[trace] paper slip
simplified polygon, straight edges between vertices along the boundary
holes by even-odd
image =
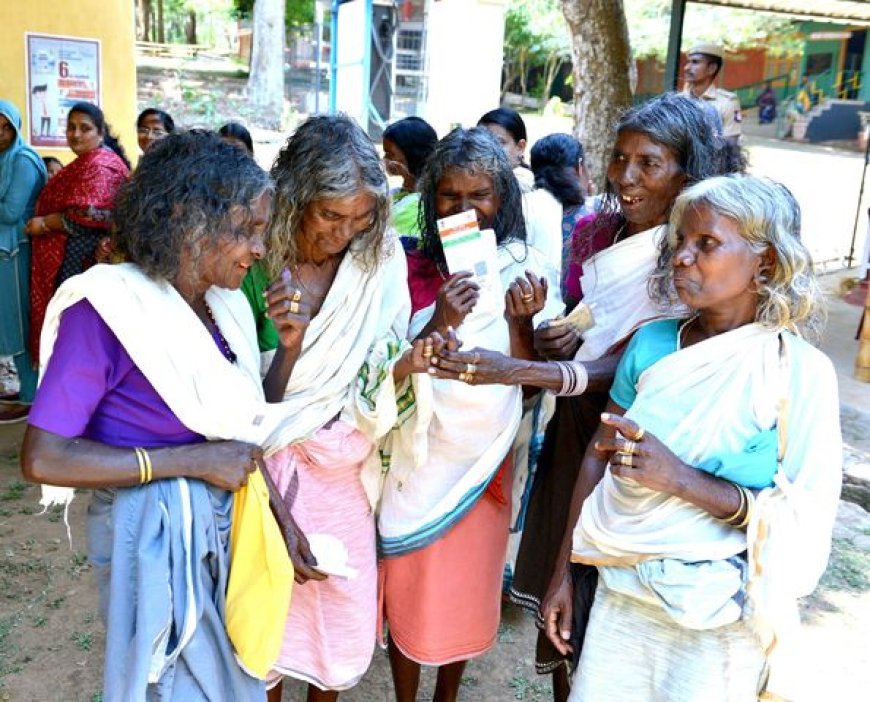
[[[593,313],[593,309],[591,306],[581,302],[567,315],[550,320],[549,326],[553,326],[570,325],[581,333],[590,329],[595,326],[595,322]]]
[[[449,272],[453,274],[463,271],[470,271],[474,280],[480,287],[480,297],[472,313],[486,310],[500,313],[503,308],[504,293],[499,272],[497,248],[494,230],[480,230],[473,209],[436,221]]]

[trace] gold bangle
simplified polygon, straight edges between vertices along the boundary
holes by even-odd
[[[742,520],[737,524],[733,525],[737,528],[745,528],[749,525],[754,507],[755,501],[755,496],[752,491],[744,487],[740,486],[740,488],[743,493],[746,500],[746,506],[745,513]]]
[[[150,456],[146,449],[142,448],[140,450],[142,454],[144,461],[146,469],[146,476],[145,483],[151,483],[153,478],[153,470],[151,461]]]
[[[733,522],[740,517],[746,505],[746,495],[743,489],[739,486],[733,483],[730,484],[737,490],[740,499],[740,503],[738,509],[734,513],[727,517],[717,518],[719,521],[733,526]]]
[[[138,447],[134,447],[134,452],[136,456],[139,470],[139,484],[144,484],[146,481],[146,467],[145,460],[143,456],[143,449]]]

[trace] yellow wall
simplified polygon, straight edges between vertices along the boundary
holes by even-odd
[[[22,114],[23,126],[22,134],[30,134],[26,104],[26,81],[25,32],[87,38],[100,40],[101,106],[114,133],[118,134],[128,156],[134,161],[138,151],[135,130],[137,112],[136,99],[135,30],[134,3],[130,0],[75,0],[71,3],[54,0],[0,0],[3,6],[0,28],[0,97],[16,104]],[[65,164],[75,158],[69,149],[38,148],[40,154],[57,156]]]

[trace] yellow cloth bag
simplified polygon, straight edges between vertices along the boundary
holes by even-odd
[[[230,569],[226,605],[226,628],[240,663],[245,670],[256,677],[264,680],[280,654],[294,579],[294,569],[278,524],[270,509],[268,488],[260,470],[255,470],[250,476],[248,483],[235,494],[230,540]]]

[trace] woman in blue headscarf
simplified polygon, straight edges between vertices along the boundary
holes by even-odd
[[[21,136],[21,118],[18,109],[8,101],[0,100],[0,313],[0,355],[13,356],[20,381],[19,404],[4,404],[0,409],[0,423],[24,419],[35,392],[37,376],[27,349],[29,318],[30,239],[24,232],[24,224],[31,216],[35,202],[48,177],[41,157],[25,143]]]

